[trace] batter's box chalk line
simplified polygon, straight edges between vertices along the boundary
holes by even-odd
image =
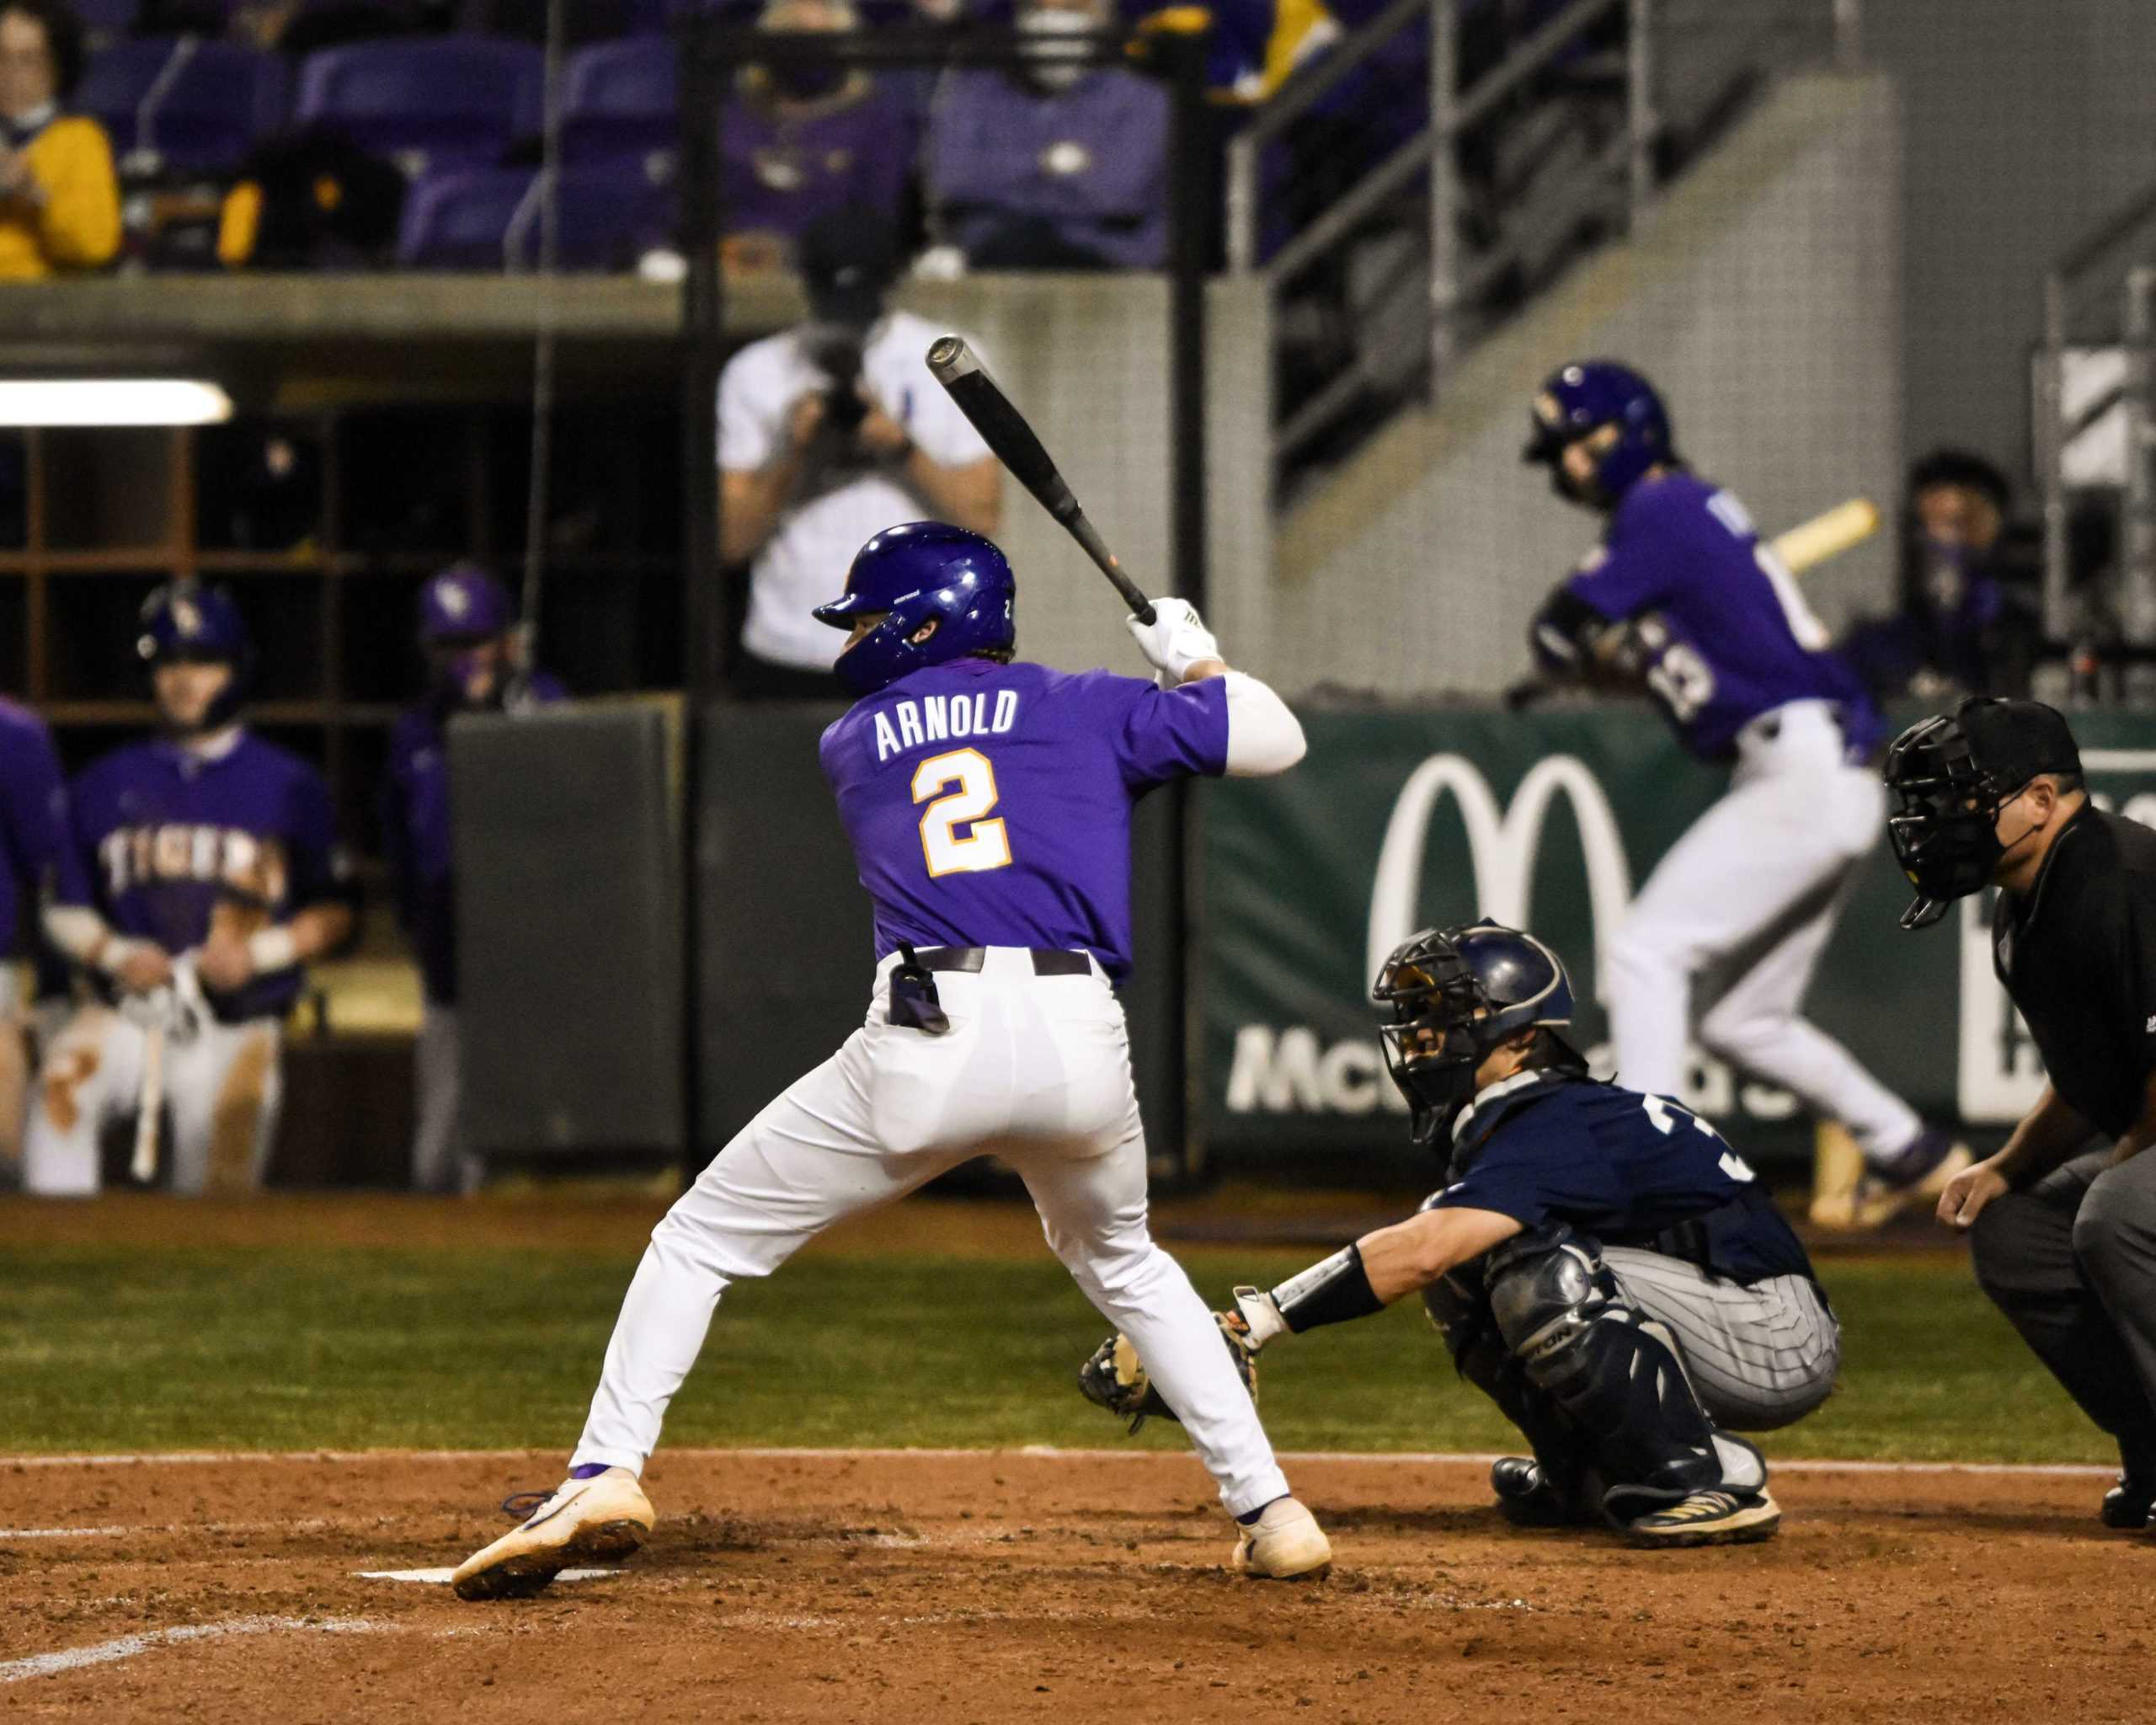
[[[354,1573],[356,1578],[426,1584],[446,1585],[451,1582],[455,1568],[446,1567]],[[563,1568],[552,1578],[557,1582],[572,1582],[604,1578],[622,1573],[619,1568]]]
[[[221,1621],[145,1632],[95,1644],[0,1662],[0,1685],[125,1660],[164,1646],[239,1636],[291,1632],[340,1634],[384,1632],[395,1626],[365,1619],[278,1616],[248,1616]]]

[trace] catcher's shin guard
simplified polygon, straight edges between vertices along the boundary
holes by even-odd
[[[1533,1453],[1532,1462],[1513,1457],[1535,1476],[1532,1507],[1523,1510],[1529,1494],[1524,1489],[1508,1490],[1497,1474],[1508,1463],[1501,1460],[1492,1476],[1499,1509],[1518,1525],[1536,1525],[1591,1524],[1599,1519],[1599,1509],[1580,1513],[1589,1491],[1590,1457],[1547,1393],[1529,1382],[1521,1363],[1508,1348],[1492,1313],[1487,1296],[1470,1267],[1453,1272],[1424,1290],[1424,1306],[1464,1378],[1487,1395],[1526,1438]]]
[[[1500,1333],[1532,1386],[1546,1392],[1604,1481],[1603,1509],[1612,1521],[1625,1524],[1703,1491],[1721,1487],[1752,1493],[1764,1489],[1765,1467],[1755,1447],[1717,1432],[1696,1397],[1673,1338],[1664,1327],[1624,1299],[1594,1247],[1566,1231],[1556,1236],[1522,1236],[1494,1250],[1488,1272],[1492,1311]]]

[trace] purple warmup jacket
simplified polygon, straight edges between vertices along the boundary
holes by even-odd
[[[907,90],[867,81],[865,93],[854,100],[835,97],[799,116],[785,116],[768,100],[747,92],[726,104],[723,123],[723,219],[728,232],[769,232],[795,239],[820,216],[855,204],[896,215],[917,152],[916,124]]]
[[[931,200],[942,214],[946,238],[969,252],[1014,219],[1045,218],[1065,240],[1124,269],[1156,269],[1165,262],[1166,238],[1166,163],[1171,99],[1161,87],[1118,68],[1095,70],[1065,91],[1043,92],[998,70],[951,73],[935,101],[926,173]]]

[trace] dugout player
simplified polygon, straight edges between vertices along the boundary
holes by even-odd
[[[2050,1081],[1999,1152],[1955,1176],[1936,1206],[1941,1221],[1970,1232],[1978,1283],[2082,1408],[2119,1443],[2123,1473],[2101,1507],[2106,1525],[2143,1528],[2156,1500],[2156,1157],[2144,1153],[2156,1137],[2156,830],[2097,809],[2086,795],[2078,749],[2062,714],[2037,702],[1976,698],[1907,729],[1888,752],[1885,777],[1898,806],[1888,825],[1897,857],[1919,895],[1901,920],[1908,929],[1937,922],[1951,901],[1994,884],[1993,965],[2042,1056]]]
[[[146,1034],[153,1020],[163,1028],[163,1091],[170,1115],[170,1186],[183,1194],[248,1189],[261,1183],[279,1109],[281,1020],[299,995],[304,964],[342,943],[354,926],[354,896],[326,786],[313,767],[249,732],[238,718],[253,655],[243,620],[226,593],[184,581],[158,589],[143,606],[136,649],[148,671],[162,724],[157,736],[118,748],[88,766],[71,788],[73,844],[47,926],[64,950],[89,971],[100,998],[79,1010],[43,1055],[24,1154],[26,1189],[50,1195],[92,1194],[99,1188],[99,1135],[109,1122],[134,1111],[142,1087]]]
[[[472,1192],[483,1173],[477,1158],[458,1148],[461,1058],[456,1010],[455,882],[446,729],[458,713],[524,714],[566,698],[566,689],[552,675],[522,665],[510,596],[490,573],[472,563],[457,563],[430,577],[420,591],[418,633],[428,666],[428,690],[421,700],[402,713],[392,729],[382,800],[385,849],[401,924],[415,947],[424,986],[423,1018],[415,1048],[416,1121],[411,1157],[412,1182],[418,1190]]]
[[[69,841],[64,780],[49,729],[37,715],[13,702],[0,698],[0,1183],[13,1183],[21,1159],[29,1067],[29,1019],[19,992],[19,967],[13,960],[60,868]]]
[[[1541,1526],[1614,1525],[1644,1548],[1744,1543],[1771,1537],[1780,1519],[1757,1447],[1726,1429],[1772,1430],[1804,1418],[1828,1396],[1839,1360],[1839,1329],[1803,1248],[1741,1156],[1706,1124],[1668,1098],[1594,1081],[1566,1037],[1574,999],[1558,956],[1529,933],[1485,922],[1417,933],[1390,954],[1374,986],[1390,1072],[1413,1110],[1415,1141],[1448,1158],[1446,1183],[1412,1220],[1376,1231],[1268,1291],[1238,1287],[1229,1322],[1253,1353],[1277,1336],[1370,1315],[1419,1290],[1460,1370],[1522,1429],[1534,1455],[1499,1459],[1491,1474],[1501,1511],[1516,1524]],[[1100,1382],[1117,1344],[1112,1340],[1081,1375],[1088,1397],[1129,1413]]]
[[[1098,670],[1072,676],[1014,659],[1014,579],[1001,551],[982,536],[939,522],[913,522],[877,533],[854,558],[841,596],[818,608],[819,620],[849,633],[835,668],[860,699],[823,734],[819,753],[875,913],[875,978],[863,1023],[834,1055],[771,1103],[712,1162],[657,1228],[626,1299],[568,1479],[520,1526],[466,1561],[452,1578],[462,1598],[534,1592],[569,1562],[632,1551],[654,1521],[638,1480],[671,1397],[695,1362],[715,1304],[734,1280],[767,1274],[830,1224],[899,1197],[991,1146],[1025,1180],[1050,1244],[1090,1300],[1140,1346],[1242,1531],[1232,1560],[1246,1575],[1284,1578],[1322,1572],[1331,1549],[1313,1516],[1294,1498],[1213,1316],[1148,1229],[1145,1151],[1116,984],[1130,972],[1129,820],[1134,802],[1154,786],[1198,775],[1271,776],[1294,766],[1305,749],[1299,724],[1267,685],[1229,668],[1191,606],[1161,599],[1154,624],[1130,626],[1159,685]]]
[[[1618,1078],[1644,1093],[1683,1093],[1689,1034],[1743,1071],[1790,1090],[1814,1114],[1847,1127],[1867,1168],[1854,1192],[1814,1204],[1813,1220],[1831,1226],[1875,1228],[1918,1196],[1935,1196],[1970,1157],[1800,1012],[1802,1001],[1862,860],[1876,841],[1883,802],[1869,763],[1882,735],[1881,719],[1853,672],[1828,650],[1828,634],[1736,497],[1691,473],[1676,453],[1666,407],[1645,378],[1614,362],[1587,360],[1554,372],[1534,398],[1527,461],[1548,465],[1557,494],[1607,518],[1604,540],[1553,592],[1531,625],[1532,647],[1547,671],[1646,687],[1692,755],[1733,767],[1728,791],[1669,850],[1648,878],[1608,948],[1604,982]]]

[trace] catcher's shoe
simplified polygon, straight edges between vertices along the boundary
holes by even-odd
[[[1935,1202],[1954,1177],[1972,1164],[1972,1152],[1944,1132],[1932,1128],[1924,1131],[1886,1167],[1866,1167],[1846,1191],[1817,1194],[1810,1207],[1809,1216],[1814,1226],[1838,1231],[1863,1232],[1877,1230],[1910,1205],[1923,1200]]]
[[[1758,1542],[1775,1534],[1780,1518],[1780,1508],[1766,1491],[1743,1492],[1713,1488],[1697,1492],[1674,1504],[1632,1520],[1625,1530],[1628,1544],[1642,1548],[1680,1547]]]
[[[451,1575],[456,1595],[467,1600],[530,1597],[544,1589],[560,1570],[579,1561],[620,1559],[635,1552],[655,1523],[655,1514],[635,1474],[618,1466],[588,1479],[569,1478],[510,1532],[466,1560]]]
[[[1255,1522],[1243,1525],[1231,1563],[1237,1571],[1253,1578],[1297,1579],[1321,1578],[1329,1569],[1332,1556],[1329,1542],[1310,1512],[1293,1497],[1282,1497],[1266,1505]]]
[[[1540,1462],[1532,1457],[1505,1456],[1493,1462],[1490,1478],[1501,1514],[1513,1525],[1529,1528],[1556,1528],[1602,1525],[1603,1519],[1577,1488],[1569,1489],[1546,1473]]]

